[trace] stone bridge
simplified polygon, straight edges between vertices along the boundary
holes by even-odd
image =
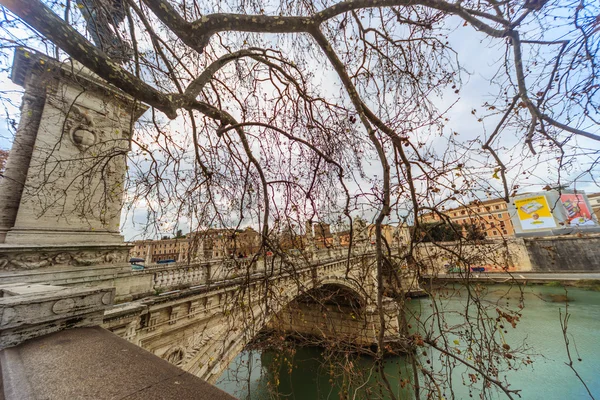
[[[279,258],[258,259],[254,261],[241,260],[216,260],[208,262],[147,265],[143,270],[134,270],[128,265],[103,265],[44,268],[25,271],[9,271],[0,273],[1,289],[25,284],[35,286],[47,285],[52,288],[112,289],[114,299],[94,321],[110,331],[191,373],[213,383],[230,362],[259,331],[267,326],[313,336],[328,337],[360,347],[368,347],[376,344],[380,325],[376,304],[377,288],[375,257],[369,253],[348,255],[346,249],[313,253],[310,259],[283,260]],[[401,273],[403,287],[387,285],[383,308],[386,324],[385,340],[394,343],[399,343],[398,312],[395,296],[403,296],[419,290],[418,284],[407,272]],[[339,300],[334,308],[321,303],[314,307],[295,307],[291,312],[289,307],[295,300],[307,296],[318,302],[321,288],[337,289]],[[15,343],[22,340],[18,332]],[[349,304],[348,296],[356,301]]]
[[[253,263],[247,262],[228,261],[200,264],[153,267],[134,273],[140,283],[145,281],[156,294],[113,307],[105,313],[103,327],[192,373],[213,383],[231,361],[257,333],[267,325],[304,334],[331,337],[360,346],[370,346],[376,344],[380,323],[376,306],[377,290],[374,257],[369,254],[346,257],[340,252],[314,261],[284,261],[280,259],[259,260]],[[320,288],[339,289],[338,295],[349,295],[356,300],[357,308],[340,301],[346,312],[329,309],[324,305],[316,311],[311,307],[304,307],[300,318],[297,307],[290,313],[288,305],[305,294],[318,302]],[[384,297],[384,308],[386,324],[385,338],[391,342],[399,342],[397,303],[393,298]],[[127,279],[127,287],[121,290],[116,280],[117,296],[136,296],[140,293],[131,293],[133,287]],[[385,294],[402,295],[418,288],[417,283],[411,286],[406,278],[407,286]],[[148,286],[135,285],[137,291],[147,292]]]
[[[347,249],[311,250],[291,256],[149,265],[136,271],[127,263],[129,247],[118,232],[126,159],[133,123],[147,108],[117,89],[106,84],[75,62],[62,63],[37,53],[20,49],[15,52],[12,80],[25,88],[20,122],[0,186],[0,349],[11,347],[36,337],[71,328],[83,328],[98,325],[199,377],[213,383],[235,356],[263,329],[278,329],[368,347],[377,343],[381,317],[385,322],[384,339],[389,342],[399,342],[398,308],[394,298],[419,289],[405,270],[392,271],[401,279],[383,282],[385,289],[381,310],[377,307],[378,285],[374,256],[367,245],[357,246],[349,253]],[[1,372],[13,365],[0,353]],[[101,162],[90,154],[106,155]],[[78,331],[102,336],[101,331]]]
[[[232,359],[265,327],[328,338],[360,347],[369,347],[376,344],[380,326],[378,310],[376,306],[377,288],[375,257],[370,253],[348,255],[346,249],[313,253],[310,259],[283,260],[279,258],[272,258],[253,260],[216,260],[208,262],[147,265],[143,270],[134,270],[128,265],[101,265],[82,267],[44,268],[26,271],[11,271],[0,273],[2,284],[0,290],[24,284],[60,288],[110,289],[114,294],[114,305],[107,305],[100,317],[93,321],[106,329],[193,374],[213,383],[228,366]],[[385,340],[391,343],[400,343],[398,319],[398,307],[394,297],[403,296],[419,290],[418,284],[407,272],[401,273],[403,287],[387,285],[382,309],[386,323]],[[334,308],[320,303],[320,289],[334,289],[339,300]],[[289,307],[294,301],[308,295],[316,305]],[[15,343],[22,340],[18,332]],[[355,301],[348,302],[348,296]]]

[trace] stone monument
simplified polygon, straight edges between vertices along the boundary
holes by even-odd
[[[34,269],[58,265],[87,265],[126,262],[129,249],[119,232],[126,166],[126,155],[130,148],[130,138],[134,123],[148,108],[118,89],[109,85],[78,63],[71,61],[62,62],[28,50],[18,49],[15,53],[11,80],[25,88],[21,110],[21,118],[0,186],[0,270]]]

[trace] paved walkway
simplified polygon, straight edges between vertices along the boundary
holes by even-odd
[[[525,280],[542,281],[574,281],[583,279],[587,280],[591,279],[596,280],[600,280],[600,272],[594,273],[548,273],[526,272],[500,273],[471,272],[469,276],[470,279],[495,281],[512,280],[527,281]],[[448,280],[466,279],[466,274],[454,273],[448,274],[441,274],[432,277],[435,279]]]

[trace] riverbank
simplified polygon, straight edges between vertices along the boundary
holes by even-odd
[[[545,273],[523,272],[505,273],[472,272],[468,273],[456,273],[440,274],[433,276],[425,276],[421,283],[424,284],[444,282],[464,282],[466,281],[479,283],[484,282],[500,284],[520,283],[525,284],[546,284],[551,283],[562,286],[571,286],[585,288],[592,288],[596,287],[600,288],[600,273],[564,273],[560,272],[552,273]]]

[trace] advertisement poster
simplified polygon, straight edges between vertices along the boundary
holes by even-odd
[[[591,213],[582,194],[561,194],[560,199],[566,211],[568,224],[570,225],[585,226],[594,226],[596,224],[592,217]]]
[[[517,209],[520,222],[523,230],[532,230],[556,228],[557,226],[546,198],[546,196],[534,196],[514,201]]]

